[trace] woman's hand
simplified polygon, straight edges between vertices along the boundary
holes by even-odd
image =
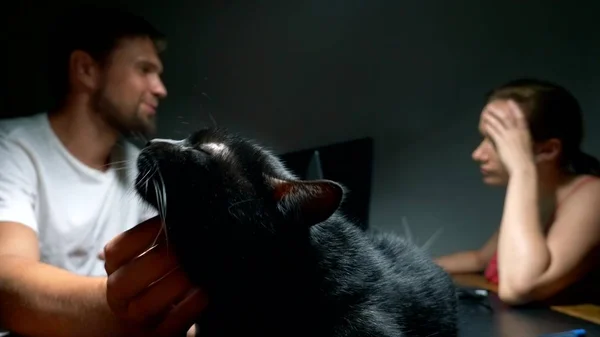
[[[534,165],[534,160],[531,136],[526,119],[522,110],[514,101],[510,100],[505,102],[496,102],[488,105],[482,116],[485,130],[494,143],[500,159],[506,168],[509,174],[511,174],[521,169],[529,168]]]

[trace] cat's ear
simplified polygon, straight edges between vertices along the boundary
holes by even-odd
[[[343,199],[344,193],[344,189],[340,184],[327,180],[299,181],[298,180],[286,181],[272,178],[271,181],[273,188],[274,198],[280,211],[287,216],[305,223],[310,226],[326,220],[338,209]]]

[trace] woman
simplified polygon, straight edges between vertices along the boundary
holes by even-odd
[[[564,294],[577,283],[592,276],[592,271],[599,269],[600,219],[600,162],[580,150],[583,132],[582,113],[577,100],[565,89],[555,84],[539,80],[521,79],[513,81],[493,90],[487,97],[487,104],[481,113],[479,127],[483,140],[473,153],[473,159],[480,163],[484,182],[489,185],[502,185],[507,187],[503,213],[499,229],[480,250],[461,252],[436,259],[437,263],[450,273],[484,272],[490,282],[497,283],[499,296],[504,302],[515,305],[536,301],[545,301]]]

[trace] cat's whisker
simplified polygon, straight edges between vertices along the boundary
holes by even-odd
[[[158,188],[158,185],[156,180],[155,179],[151,182],[153,182],[153,185],[155,192],[157,204],[158,212],[162,222],[164,223],[163,208],[162,201],[163,203],[162,194],[162,190]]]
[[[143,142],[146,143],[148,142],[148,140],[145,135],[140,132],[134,132],[134,136],[136,137]]]
[[[163,178],[157,163],[153,166],[157,169],[153,170],[158,174],[159,180],[155,179],[153,181],[155,189],[156,196],[159,214],[162,222],[162,226],[161,228],[164,232],[167,244],[167,246],[169,241],[166,226],[167,204],[167,199],[166,186]],[[160,187],[157,185],[160,181]]]
[[[167,209],[167,199],[166,186],[164,182],[164,180],[160,171],[160,170],[157,169],[158,174],[161,182],[162,192],[163,202],[164,214],[164,218],[166,221]]]
[[[154,181],[153,179],[153,184],[155,191],[157,203],[158,212],[160,217],[161,222],[161,226],[156,239],[155,237],[155,244],[163,230],[165,235],[165,241],[168,248],[168,242],[169,242],[166,230],[166,226],[165,221],[163,209],[162,205],[163,201],[162,194],[162,190],[158,188],[157,182],[156,178]]]
[[[212,122],[214,127],[217,128],[218,126],[216,120],[210,111],[208,111],[209,118],[210,118]]]
[[[114,167],[117,168],[128,168],[130,164],[132,164],[133,161],[129,160],[125,160],[123,161],[116,161],[110,162],[106,164],[102,165],[102,168]]]
[[[134,161],[132,160],[124,160],[120,161],[114,161],[110,162],[107,164],[106,165],[120,164],[125,163],[131,163]]]
[[[158,183],[157,179],[153,179],[159,170],[158,164],[154,161],[151,162],[152,167],[146,171],[142,177],[138,179],[135,186],[144,186],[145,194],[149,194],[148,193],[149,184],[152,183],[155,192],[157,204],[157,210],[160,217],[162,225],[152,245],[153,246],[157,244],[159,238],[164,230],[166,236],[166,232],[164,219],[166,214],[164,210],[164,183],[161,176],[161,180],[162,189],[158,187]]]
[[[130,168],[126,167],[116,167],[112,169],[117,172],[124,171],[128,170]]]
[[[147,190],[147,184],[150,179],[151,179],[155,172],[158,168],[156,164],[154,165],[153,165],[152,169],[147,171],[143,177],[139,180],[139,184],[141,185],[145,183],[146,185],[146,192]]]
[[[428,250],[433,243],[439,236],[443,232],[443,228],[444,227],[440,228],[428,239],[426,241],[421,247],[421,249],[426,250]]]
[[[164,226],[161,226],[158,233],[157,234],[152,245],[153,246],[155,246],[157,243],[160,237],[160,236],[164,229]],[[165,238],[166,236],[166,230],[165,232]],[[167,243],[168,245],[168,240]],[[164,222],[163,223],[164,225]]]
[[[407,241],[414,243],[412,233],[412,231],[411,231],[408,223],[405,216],[403,216],[402,219],[402,224],[404,228]]]
[[[121,161],[116,161],[110,162],[102,166],[109,166],[119,164],[123,164],[130,163],[133,161],[129,160],[125,160]]]
[[[231,209],[234,207],[239,206],[241,204],[254,201],[258,199],[256,198],[250,198],[252,199],[248,199],[236,202],[231,204],[228,208],[228,212],[231,213]]]
[[[164,223],[165,219],[164,212],[164,207],[163,203],[164,199],[162,195],[162,189],[160,189],[156,180],[153,180],[155,188],[155,191],[157,195],[157,203],[159,207],[159,211],[161,219]]]

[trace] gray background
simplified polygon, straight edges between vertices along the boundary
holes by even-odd
[[[573,91],[585,110],[587,138],[583,149],[595,155],[600,155],[600,136],[596,131],[600,125],[600,45],[597,1],[404,1],[398,0],[212,1],[151,1],[127,1],[127,7],[141,14],[169,36],[169,48],[164,57],[169,98],[160,106],[160,137],[182,137],[195,128],[211,123],[207,113],[212,113],[219,124],[260,140],[280,152],[294,150],[367,136],[375,138],[375,155],[370,217],[372,226],[405,233],[401,218],[405,216],[415,240],[422,244],[438,230],[443,230],[430,248],[434,255],[480,246],[499,222],[504,190],[485,187],[470,155],[478,142],[477,123],[485,92],[504,81],[523,76],[534,76],[557,81]],[[55,2],[24,1],[2,10],[3,64],[2,116],[27,114],[45,109],[44,49],[49,45],[43,35],[49,20],[62,6]]]

